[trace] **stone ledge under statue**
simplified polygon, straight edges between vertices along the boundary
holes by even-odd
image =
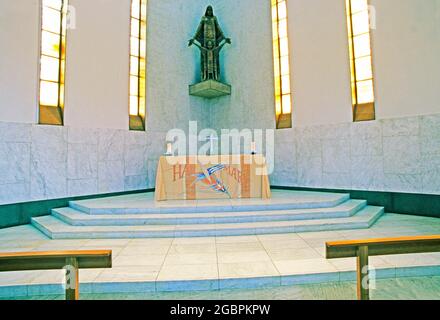
[[[195,96],[211,99],[223,96],[230,95],[232,90],[230,85],[214,80],[206,80],[189,86],[189,94]]]
[[[212,6],[208,6],[206,12],[201,21],[194,37],[189,42],[189,46],[194,45],[200,49],[201,59],[201,82],[189,86],[189,94],[195,96],[206,98],[215,98],[231,94],[231,85],[220,82],[220,50],[227,44],[231,44],[231,39],[224,36],[216,17],[214,15]]]

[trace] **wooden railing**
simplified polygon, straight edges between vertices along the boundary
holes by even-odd
[[[66,300],[79,300],[79,269],[98,268],[112,268],[112,250],[93,251],[64,251],[42,252],[29,252],[7,253],[0,253],[0,272],[35,270],[43,270],[66,269]]]
[[[326,242],[326,259],[342,258],[357,257],[357,294],[359,300],[369,300],[369,280],[368,261],[369,256],[405,254],[435,252],[440,252],[440,235],[434,235],[430,236],[403,237],[397,238],[373,239],[361,240]]]

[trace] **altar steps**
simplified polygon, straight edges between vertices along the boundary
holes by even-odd
[[[154,202],[154,193],[149,193],[69,202],[69,207],[52,210],[52,215],[32,219],[32,224],[52,239],[79,239],[185,237],[229,236],[319,231],[369,228],[385,212],[382,207],[368,206],[366,200],[353,200],[346,194],[274,190],[270,200],[254,199],[233,199],[178,201]]]
[[[259,199],[230,199],[206,200],[179,200],[158,202],[154,201],[154,194],[150,193],[122,196],[117,197],[74,201],[69,201],[69,207],[91,215],[115,215],[140,214],[163,214],[204,213],[229,212],[264,211],[282,210],[313,209],[332,208],[344,203],[350,199],[349,194],[342,194],[315,192],[299,191],[276,191],[272,191],[272,199],[265,200]]]
[[[148,214],[144,213],[132,214],[102,214],[98,215],[85,213],[69,207],[52,210],[52,215],[66,223],[73,226],[111,226],[118,225],[122,226],[153,225],[174,225],[197,224],[217,224],[240,223],[275,221],[311,220],[320,219],[342,218],[352,216],[367,206],[366,200],[349,200],[337,206],[328,208],[300,209],[260,211],[246,211],[191,213],[160,213]]]
[[[346,218],[281,221],[253,222],[243,223],[210,224],[170,225],[143,225],[129,226],[125,225],[105,226],[72,226],[53,216],[46,216],[32,219],[32,224],[49,237],[53,239],[96,239],[119,238],[131,238],[196,237],[227,236],[286,233],[320,231],[358,229],[363,229],[368,228],[372,225],[380,218],[384,211],[381,207],[367,206],[354,215]]]

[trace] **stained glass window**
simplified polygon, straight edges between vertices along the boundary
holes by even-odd
[[[42,20],[41,43],[40,68],[39,108],[39,124],[63,125],[64,96],[65,76],[66,54],[66,37],[68,0],[42,0]]]
[[[129,92],[130,96],[129,103],[130,125],[130,130],[145,130],[146,116],[146,27],[147,5],[147,0],[132,0],[131,15],[130,58],[130,88]]]
[[[348,33],[349,37],[349,47],[351,74],[352,102],[353,106],[353,117],[354,121],[375,120],[375,107],[374,82],[372,62],[371,37],[370,32],[370,20],[368,0],[346,0]]]
[[[287,28],[287,0],[271,0],[272,10],[273,47],[274,63],[275,87],[275,99],[276,125],[278,129],[288,128],[292,128],[292,109],[291,88],[290,75],[289,52],[289,44]]]

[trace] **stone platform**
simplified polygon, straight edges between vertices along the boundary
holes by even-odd
[[[54,209],[51,216],[45,216],[32,219],[32,224],[51,239],[80,239],[155,238],[200,237],[291,233],[296,232],[308,232],[355,229],[368,229],[384,212],[382,207],[368,206],[365,200],[351,200],[348,194],[325,193],[296,191],[275,191],[271,200],[250,199],[198,200],[190,201],[186,200],[155,202],[153,193],[149,193],[70,202],[70,207]]]
[[[189,94],[191,95],[209,99],[215,98],[228,95],[231,95],[231,86],[214,80],[209,80],[194,84],[189,86]]]
[[[109,269],[89,269],[80,270],[80,285],[81,297],[87,299],[88,294],[111,293],[134,293],[180,291],[205,291],[288,286],[300,284],[327,283],[338,283],[356,280],[356,258],[325,260],[325,242],[329,241],[436,234],[440,233],[440,219],[386,213],[370,229],[333,231],[230,237],[174,238],[152,239],[92,239],[52,240],[30,225],[0,230],[0,252],[64,250],[89,250],[108,249],[113,251],[113,267]],[[0,273],[0,297],[29,297],[53,295],[63,295],[64,272],[60,270],[42,271],[6,272]],[[376,267],[376,277],[382,279],[428,276],[440,276],[440,253],[428,253],[422,254],[370,257],[371,266]]]

